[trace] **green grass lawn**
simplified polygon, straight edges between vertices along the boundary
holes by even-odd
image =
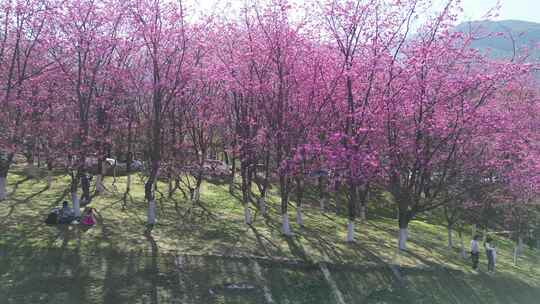
[[[356,243],[345,244],[346,219],[332,212],[322,213],[314,202],[303,209],[305,228],[294,225],[294,204],[289,211],[294,237],[285,237],[280,234],[277,189],[273,189],[269,198],[269,216],[263,217],[254,210],[255,218],[253,226],[243,224],[243,210],[238,199],[241,194],[229,195],[227,185],[203,183],[200,206],[184,201],[179,193],[171,199],[158,195],[158,223],[150,235],[145,235],[146,207],[141,179],[135,176],[130,198],[124,207],[125,177],[119,177],[114,186],[112,177],[106,177],[107,194],[94,197],[92,204],[100,213],[98,226],[85,232],[73,227],[67,231],[44,225],[43,220],[50,209],[69,199],[68,177],[60,173],[55,177],[52,189],[46,189],[45,179],[28,179],[17,166],[8,177],[9,200],[0,202],[0,303],[410,303],[540,303],[540,253],[527,248],[515,267],[512,261],[512,242],[498,238],[497,273],[492,276],[485,274],[486,260],[482,255],[480,273],[472,273],[468,261],[459,257],[459,248],[446,248],[446,231],[444,227],[417,221],[411,222],[408,252],[396,255],[397,220],[371,215],[367,221],[356,223]],[[165,194],[166,185],[159,183],[158,188]],[[470,241],[468,232],[465,244]]]

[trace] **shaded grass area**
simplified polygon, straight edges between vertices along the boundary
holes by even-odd
[[[94,197],[92,204],[99,212],[97,227],[84,231],[71,227],[60,229],[42,224],[48,210],[69,198],[68,177],[56,173],[52,189],[46,189],[46,180],[29,179],[15,167],[15,173],[8,177],[10,198],[0,204],[0,303],[268,303],[268,290],[274,303],[337,303],[336,293],[319,268],[321,262],[326,263],[345,303],[536,303],[540,295],[540,260],[537,252],[527,249],[516,267],[512,262],[512,243],[504,239],[498,239],[498,273],[494,276],[485,275],[485,257],[479,275],[470,271],[469,262],[459,257],[458,248],[447,249],[445,228],[419,221],[411,222],[409,252],[396,255],[397,225],[395,219],[372,216],[364,223],[357,222],[356,243],[345,244],[346,219],[333,213],[321,213],[313,196],[304,209],[304,228],[294,224],[294,204],[291,204],[291,221],[294,237],[283,237],[280,233],[277,190],[273,188],[269,200],[269,216],[263,217],[252,206],[255,216],[254,225],[243,225],[243,209],[238,199],[240,193],[231,196],[225,184],[203,183],[200,205],[184,201],[179,192],[171,198],[158,194],[158,223],[150,235],[144,235],[146,208],[141,178],[135,177],[130,196],[123,209],[126,177],[118,177],[113,187],[111,178],[106,178],[107,194]],[[255,273],[254,263],[260,264],[262,278]],[[159,192],[166,193],[166,184],[158,183]]]

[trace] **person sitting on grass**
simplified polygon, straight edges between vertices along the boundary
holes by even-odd
[[[52,209],[45,220],[45,223],[48,225],[54,225],[58,224],[60,211],[60,208],[56,207]]]
[[[91,227],[95,225],[96,224],[96,220],[94,215],[93,208],[91,207],[87,207],[83,213],[83,214],[81,222],[81,225],[88,227]]]
[[[61,210],[60,210],[58,222],[60,224],[67,224],[71,223],[74,219],[74,213],[73,209],[68,206],[68,202],[64,200],[63,205]]]

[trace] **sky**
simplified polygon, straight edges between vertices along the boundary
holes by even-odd
[[[459,22],[477,20],[482,20],[486,12],[493,8],[500,2],[501,8],[499,11],[499,16],[494,20],[505,20],[509,19],[536,22],[540,23],[540,0],[461,0],[464,11],[462,16],[460,16]],[[196,2],[202,7],[207,9],[213,6],[216,2],[222,5],[228,2],[239,5],[244,1],[242,0],[193,0]],[[445,3],[448,0],[433,0],[435,4]]]
[[[500,2],[502,8],[498,11],[500,15],[494,20],[507,20],[509,19],[536,22],[540,23],[540,0],[462,0],[462,6],[464,10],[463,15],[461,16],[461,21],[465,21],[482,20],[486,12],[493,8]],[[436,0],[439,2],[446,2],[442,0]]]

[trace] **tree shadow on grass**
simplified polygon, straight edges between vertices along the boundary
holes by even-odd
[[[292,255],[307,263],[312,263],[311,259],[306,253],[302,245],[298,240],[296,236],[283,236],[286,241],[290,251]]]
[[[251,230],[254,234],[258,244],[258,248],[263,250],[265,256],[269,256],[270,257],[276,255],[282,255],[284,254],[280,247],[276,244],[269,238],[260,233],[255,226],[251,225],[249,225],[249,226]],[[274,250],[273,251],[267,248],[266,244],[267,244],[271,245]]]
[[[10,192],[7,194],[8,198],[13,196],[17,191],[20,186],[27,182],[31,180],[32,178],[27,176],[21,175],[21,176],[25,177],[21,179],[16,181],[15,183],[11,184],[12,188],[11,192]]]
[[[38,196],[47,190],[47,188],[43,188],[43,189],[23,199],[9,199],[15,203],[10,204],[8,208],[9,208],[9,210],[7,214],[2,220],[4,220],[12,216],[13,213],[18,205],[24,204],[29,202],[33,198]]]

